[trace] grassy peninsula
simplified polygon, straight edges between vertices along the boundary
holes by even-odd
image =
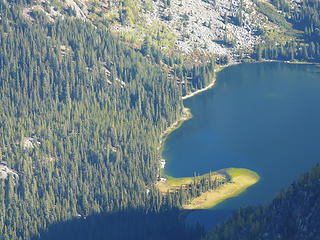
[[[226,170],[227,174],[230,176],[230,180],[222,185],[218,188],[201,194],[199,197],[195,198],[188,204],[184,205],[184,209],[208,209],[213,207],[223,201],[229,198],[237,196],[243,192],[249,187],[253,185],[258,182],[260,178],[258,174],[250,170],[242,168],[231,168]]]
[[[185,209],[208,209],[213,207],[219,203],[229,198],[234,197],[240,194],[248,188],[258,182],[260,178],[258,174],[250,170],[242,168],[228,168],[211,173],[205,174],[201,176],[193,177],[175,178],[171,177],[165,182],[158,182],[157,186],[161,193],[165,195],[178,192],[183,189],[190,192],[191,185],[196,182],[200,182],[205,178],[210,177],[212,182],[216,183],[215,188],[207,191],[202,192],[199,196],[191,199],[187,199],[186,203],[181,206]]]

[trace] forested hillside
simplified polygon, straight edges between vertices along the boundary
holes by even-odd
[[[206,235],[205,239],[212,240],[217,239],[221,240],[234,239],[284,239],[300,240],[309,239],[315,240],[320,239],[320,230],[319,226],[320,218],[320,166],[318,165],[303,175],[286,190],[281,192],[275,197],[271,203],[265,206],[257,207],[249,207],[241,209],[237,212],[225,223],[219,225]]]
[[[114,37],[104,28],[97,28],[86,22],[67,17],[63,20],[49,21],[45,14],[38,11],[31,12],[32,21],[22,16],[22,9],[30,3],[26,1],[1,1],[0,6],[0,137],[0,163],[9,171],[0,177],[0,239],[29,239],[47,229],[50,224],[93,214],[139,209],[146,213],[164,211],[167,207],[162,196],[154,189],[154,184],[157,180],[159,169],[159,154],[157,150],[160,133],[180,116],[182,111],[182,89],[173,77],[168,77],[168,72],[164,71],[156,57],[143,56],[139,51],[122,44],[118,38]]]
[[[283,11],[286,17],[286,21],[292,25],[295,30],[295,34],[290,37],[288,35],[287,39],[281,39],[278,37],[267,38],[267,40],[257,46],[255,56],[256,60],[267,59],[283,60],[292,61],[296,60],[303,61],[320,62],[320,44],[319,46],[320,38],[320,0],[304,0],[295,5],[293,4],[290,5],[288,1],[272,1],[272,3],[279,11]]]
[[[216,60],[215,56],[196,51],[185,57],[173,50],[166,38],[169,34],[165,28],[139,39],[140,44],[126,36],[109,32],[113,20],[125,24],[133,20],[134,1],[110,1],[110,7],[93,1],[89,9],[73,7],[74,1],[52,1],[52,6],[44,1],[22,0],[0,0],[0,240],[15,239],[58,239],[76,229],[83,230],[72,236],[98,239],[109,234],[116,239],[125,239],[133,233],[139,239],[162,239],[177,239],[181,235],[185,239],[199,239],[203,231],[199,228],[185,226],[184,221],[177,209],[189,198],[208,190],[207,181],[196,182],[187,189],[182,189],[163,197],[155,187],[160,168],[160,154],[158,150],[161,133],[181,116],[183,109],[181,96],[208,85],[214,76],[215,63],[228,64],[229,56],[223,56]],[[287,20],[304,33],[298,43],[286,42],[277,45],[270,41],[259,45],[255,54],[256,58],[318,61],[320,56],[319,37],[319,0],[306,0],[297,11],[288,11],[282,1],[273,4],[282,11],[287,11]],[[312,181],[318,176],[318,166],[310,174],[298,181],[292,189],[275,200],[274,209],[288,203],[283,199],[290,199],[303,186],[307,193],[317,182]],[[214,237],[226,229],[222,225],[208,237]],[[241,211],[239,216],[248,216],[253,213],[250,209]],[[98,227],[104,231],[92,234],[86,230]],[[157,227],[153,231],[146,234],[144,226]],[[257,210],[262,216],[267,212],[268,206]],[[253,226],[258,230],[261,217],[251,216],[258,219]],[[121,5],[115,18],[110,9],[117,9]],[[224,24],[234,17],[226,14]],[[226,238],[232,236],[232,232],[223,233]],[[229,8],[228,14],[240,11]],[[126,228],[127,234],[116,235]],[[241,220],[244,225],[252,217]],[[262,219],[274,220],[273,215]],[[317,195],[310,199],[310,207]],[[133,218],[138,221],[132,225]]]

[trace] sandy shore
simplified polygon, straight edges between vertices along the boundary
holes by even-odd
[[[195,91],[191,93],[186,95],[187,96],[182,96],[182,100],[184,100],[194,96],[211,88],[215,85],[216,79],[216,75],[212,80],[212,81],[209,85],[205,87]],[[226,68],[233,65],[240,64],[237,62],[233,62],[231,63],[230,63],[226,65],[220,66],[214,70],[215,72],[216,73],[224,69],[225,68]]]
[[[183,111],[183,113],[179,119],[172,124],[162,133],[160,137],[159,146],[157,148],[158,152],[160,150],[162,146],[163,140],[165,140],[166,136],[176,129],[185,121],[191,118],[192,116],[192,115],[189,108],[185,108],[184,106]]]
[[[216,81],[216,78],[213,79],[213,80],[208,86],[198,90],[194,92],[182,97],[182,100],[188,99],[189,98],[195,96],[195,95],[205,91],[213,87]]]

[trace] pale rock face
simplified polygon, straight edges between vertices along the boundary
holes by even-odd
[[[29,149],[33,149],[34,147],[33,140],[34,142],[33,138],[25,138],[23,143],[23,147],[25,150]]]
[[[75,10],[77,18],[79,18],[85,21],[86,20],[86,16],[88,13],[87,7],[85,3],[87,1],[79,0],[76,1],[72,0],[65,0],[66,4],[72,8],[74,10]]]
[[[166,163],[164,159],[161,159],[160,162],[160,167],[161,169],[165,168],[165,165]]]
[[[24,139],[23,144],[23,148],[24,150],[28,150],[32,149],[36,146],[39,145],[41,145],[41,143],[35,139],[38,139],[35,137],[27,137],[25,138]]]
[[[164,9],[162,1],[158,0],[154,5],[154,11],[145,14],[146,22],[151,23],[160,19],[163,23],[167,24],[177,37],[177,46],[183,53],[188,53],[194,50],[202,50],[212,54],[225,55],[233,55],[237,50],[241,49],[246,51],[252,49],[260,40],[259,36],[255,35],[255,30],[265,21],[263,16],[255,11],[253,0],[243,0],[243,14],[244,17],[243,26],[238,26],[234,20],[239,10],[241,0],[170,0],[170,6]],[[220,42],[226,37],[235,43],[234,48],[229,48]],[[171,20],[163,20],[160,16],[170,16]],[[224,19],[226,15],[228,18],[228,22],[226,25]]]
[[[25,138],[23,145],[24,149],[33,149],[34,147],[33,142],[33,138]]]
[[[166,182],[167,179],[163,178],[160,178],[159,182],[163,182],[162,183]]]
[[[12,174],[14,178],[18,178],[18,174],[13,170],[7,167],[6,165],[0,164],[0,179],[6,179],[10,173],[11,174]]]

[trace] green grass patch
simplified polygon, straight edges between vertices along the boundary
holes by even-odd
[[[227,174],[229,175],[231,179],[236,177],[244,175],[254,177],[254,178],[258,178],[259,180],[259,175],[256,173],[248,169],[242,168],[229,168],[227,169],[226,170]]]

